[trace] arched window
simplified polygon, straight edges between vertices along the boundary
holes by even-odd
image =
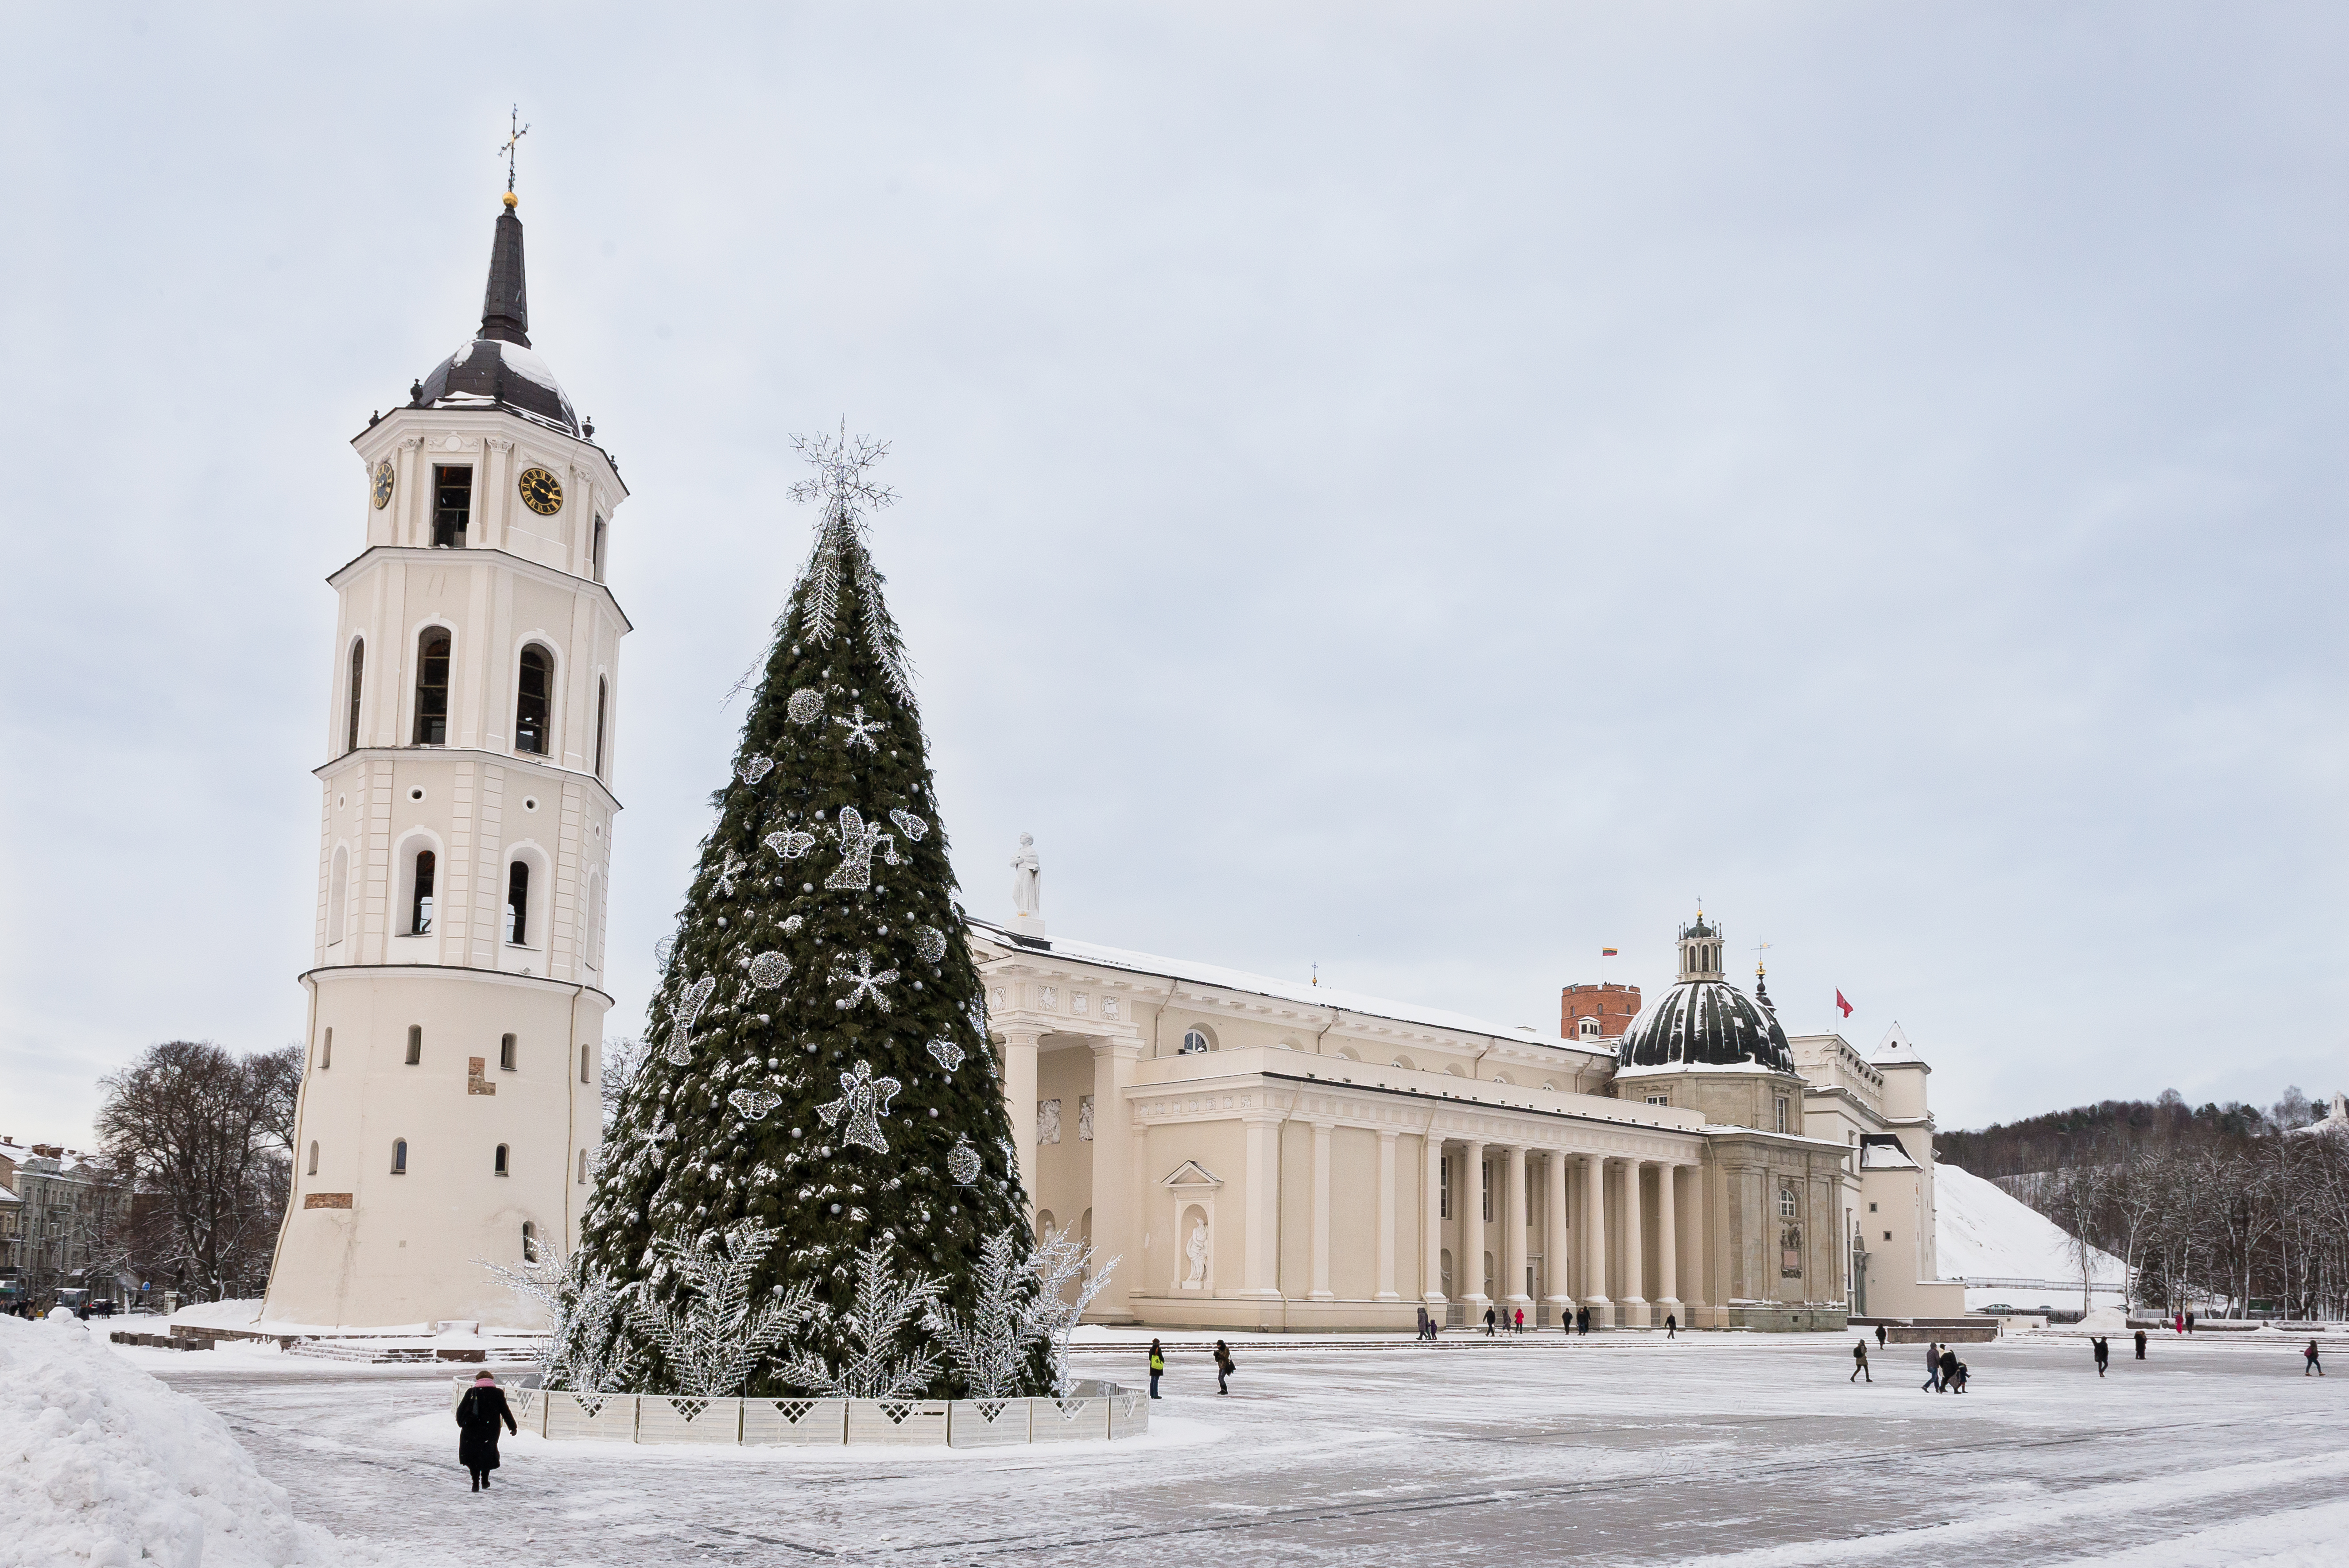
[[[540,1259],[534,1222],[524,1221],[522,1227],[523,1261],[534,1264]]]
[[[522,652],[518,678],[514,745],[517,751],[543,756],[547,753],[553,659],[544,648],[533,644]]]
[[[403,1139],[394,1140],[392,1152],[391,1174],[406,1174],[408,1167],[408,1142]]]
[[[606,525],[602,517],[595,517],[593,525],[591,555],[592,573],[595,581],[600,583],[605,580],[605,550]]]
[[[431,850],[420,850],[416,853],[413,871],[409,934],[429,935],[432,927],[437,857]]]
[[[306,1174],[315,1176],[317,1172],[319,1161],[319,1144],[314,1140],[309,1145]]]
[[[530,869],[527,861],[518,859],[510,864],[506,910],[509,943],[517,945],[525,944],[528,933],[528,913]]]
[[[508,1176],[509,1146],[502,1143],[496,1146],[494,1157],[494,1174],[500,1177]]]
[[[580,1048],[579,1080],[582,1084],[591,1083],[591,1047],[584,1043]]]
[[[608,686],[607,678],[599,676],[597,685],[594,761],[594,772],[600,780],[605,778],[605,743]]]
[[[360,727],[364,664],[364,640],[354,640],[351,652],[348,676],[349,686],[347,705],[347,751],[357,749],[360,743]]]
[[[420,1055],[423,1032],[420,1026],[410,1026],[408,1032],[406,1065],[420,1065]]]
[[[577,1153],[577,1184],[585,1184],[587,1178],[587,1151],[583,1149]]]
[[[506,1071],[516,1071],[516,1035],[510,1033],[501,1036],[500,1062],[501,1069]]]
[[[419,635],[415,695],[415,717],[412,739],[414,745],[447,745],[451,634],[445,627],[427,627]]]
[[[348,852],[345,846],[337,846],[333,854],[326,925],[326,942],[328,946],[337,945],[344,940],[346,921],[348,871]]]
[[[329,1026],[323,1032],[319,1066],[322,1070],[331,1068],[331,1051],[333,1040],[333,1029]]]
[[[1781,1217],[1791,1219],[1797,1216],[1797,1199],[1795,1186],[1789,1182],[1782,1184],[1779,1196],[1778,1208]]]
[[[1205,1054],[1211,1049],[1211,1044],[1204,1031],[1195,1027],[1185,1032],[1180,1050],[1180,1055]]]
[[[1399,1056],[1393,1059],[1391,1065],[1396,1068],[1406,1070],[1415,1070],[1414,1064],[1407,1056]]]

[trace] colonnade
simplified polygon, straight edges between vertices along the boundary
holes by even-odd
[[[1433,1312],[1458,1302],[1472,1324],[1491,1305],[1506,1316],[1524,1309],[1529,1321],[1556,1320],[1586,1306],[1597,1326],[1659,1326],[1668,1314],[1688,1326],[1691,1306],[1702,1305],[1703,1208],[1696,1162],[1433,1138],[1426,1144],[1423,1300]],[[1539,1304],[1528,1285],[1532,1202],[1538,1181],[1542,1272]],[[1651,1181],[1655,1201],[1653,1256],[1647,1246],[1646,1201]],[[1446,1228],[1453,1235],[1454,1276],[1447,1292],[1443,1267]],[[1452,1171],[1450,1216],[1443,1212],[1446,1170]],[[1491,1289],[1484,1274],[1486,1253],[1495,1254]]]

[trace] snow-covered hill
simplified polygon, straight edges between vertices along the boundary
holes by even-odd
[[[1966,1295],[1969,1309],[2002,1302],[2023,1309],[2046,1305],[2075,1312],[2080,1306],[2080,1267],[2071,1236],[2058,1225],[2014,1198],[1994,1183],[1951,1165],[1935,1162],[1937,1263],[1940,1278],[1972,1281]],[[2091,1273],[2099,1298],[2117,1298],[2126,1275],[2121,1259],[2092,1249]]]

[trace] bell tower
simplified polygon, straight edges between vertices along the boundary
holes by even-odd
[[[469,1317],[519,1324],[523,1309],[479,1266],[572,1249],[599,1147],[604,938],[616,799],[610,789],[618,721],[618,643],[630,627],[605,581],[611,521],[628,491],[529,339],[523,228],[511,189],[496,223],[479,330],[410,388],[406,406],[372,418],[352,443],[362,467],[363,549],[326,579],[339,598],[323,751],[316,934],[292,1190],[264,1309],[269,1320],[358,1327]]]

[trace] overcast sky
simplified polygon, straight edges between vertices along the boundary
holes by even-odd
[[[945,818],[970,908],[1002,914],[1017,833],[1036,834],[1053,932],[1555,1028],[1567,981],[1671,982],[1674,928],[1702,898],[1744,958],[1764,940],[1784,1021],[1875,1044],[1897,1017],[1928,1057],[1944,1128],[2175,1087],[2195,1100],[2349,1089],[2343,1014],[2344,155],[2349,13],[2330,5],[1941,5],[752,7],[730,17],[677,7],[8,7],[0,69],[0,397],[8,560],[0,575],[0,1134],[87,1143],[98,1076],[173,1037],[267,1048],[302,1035],[336,601],[322,579],[361,548],[365,500],[350,437],[474,329],[503,170],[494,149],[518,98],[533,341],[624,469],[609,578],[629,617],[612,918],[613,1031],[635,1031],[742,716],[726,692],[758,652],[808,541],[788,434],[838,423],[895,442],[874,548],[916,663]]]

